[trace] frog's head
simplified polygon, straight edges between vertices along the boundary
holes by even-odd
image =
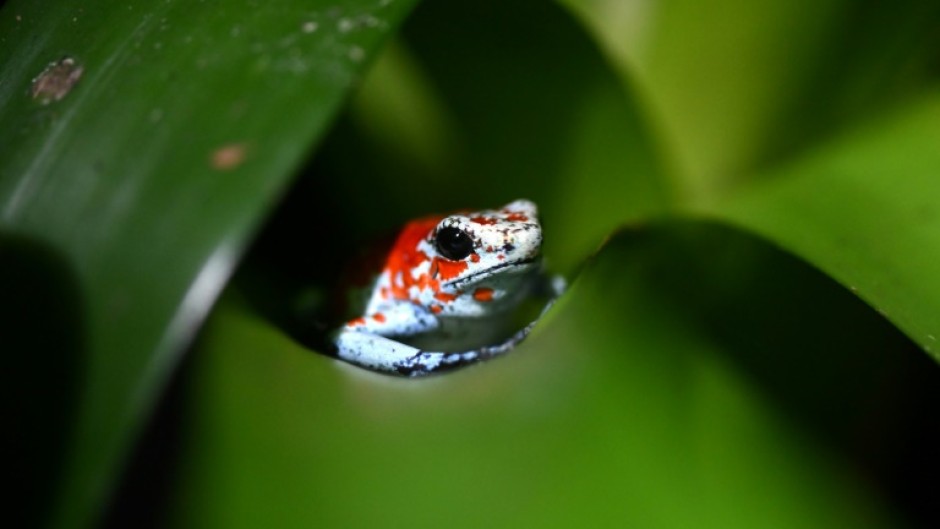
[[[440,221],[427,237],[428,256],[433,256],[431,275],[439,279],[442,293],[453,295],[470,295],[476,302],[500,305],[501,300],[507,302],[528,290],[533,270],[539,269],[542,232],[535,203],[527,200],[516,200],[499,209],[449,215]]]

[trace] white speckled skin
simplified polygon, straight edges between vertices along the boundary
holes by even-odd
[[[516,200],[503,208],[420,219],[405,225],[375,282],[361,317],[351,320],[334,334],[337,357],[370,370],[407,376],[421,376],[487,359],[509,351],[529,333],[533,323],[506,338],[507,314],[527,297],[551,284],[559,291],[560,281],[546,282],[542,273],[540,254],[542,235],[535,204],[527,200]],[[447,238],[459,232],[458,252],[448,251]]]

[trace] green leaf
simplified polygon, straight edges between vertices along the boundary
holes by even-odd
[[[631,5],[604,0],[566,1],[595,33],[624,75],[637,80],[663,124],[664,138],[673,148],[675,164],[683,169],[676,183],[682,212],[703,210],[772,239],[827,272],[865,298],[937,358],[939,286],[931,271],[939,247],[930,202],[940,194],[931,177],[940,168],[933,139],[937,134],[934,104],[910,108],[918,100],[935,91],[937,35],[933,29],[940,20],[940,4],[915,0],[889,4],[876,0],[864,2],[763,2],[758,4],[729,0],[701,3],[676,1]]]
[[[709,213],[769,238],[822,269],[864,299],[903,330],[935,358],[940,360],[940,277],[936,274],[940,255],[940,210],[937,205],[940,194],[940,148],[940,93],[911,103],[889,116],[880,117],[854,133],[824,145],[802,159],[768,175],[763,185],[756,185],[719,203]]]
[[[897,361],[882,346],[904,344],[904,339],[854,298],[802,264],[728,231],[676,226],[624,235],[609,243],[529,340],[506,357],[449,375],[415,381],[369,373],[302,349],[233,297],[224,302],[208,327],[190,373],[177,474],[170,488],[170,525],[181,527],[255,527],[262,523],[275,526],[546,527],[883,527],[895,525],[854,468],[803,421],[807,410],[830,428],[838,422],[842,440],[851,445],[861,427],[871,427],[871,408],[891,399],[859,399],[889,374],[876,363],[859,374],[858,384],[833,384],[831,375],[843,369],[823,353],[834,341],[854,346],[853,357]],[[873,333],[865,337],[833,324],[844,316],[867,325]],[[837,315],[826,319],[826,308],[806,311],[807,300],[830,299]],[[763,292],[766,303],[746,305],[756,285],[779,285]],[[777,377],[781,394],[765,383]],[[803,401],[786,403],[786,393]]]
[[[113,484],[122,457],[173,366],[228,277],[249,236],[284,188],[290,174],[325,128],[368,59],[413,3],[354,0],[263,3],[251,0],[131,2],[37,2],[13,0],[0,11],[0,64],[5,65],[0,86],[0,231],[28,242],[55,263],[48,267],[72,283],[63,290],[76,292],[74,303],[80,329],[72,346],[50,351],[34,350],[34,339],[15,345],[16,355],[51,355],[46,362],[76,366],[64,387],[74,388],[62,402],[76,401],[73,419],[57,429],[69,439],[54,502],[44,507],[55,526],[83,526],[92,521]]]
[[[757,3],[744,0],[625,2],[617,0],[565,0],[596,35],[625,78],[641,87],[660,126],[663,141],[671,148],[674,165],[680,169],[682,197],[696,204],[717,198],[729,188],[764,174],[762,168],[811,148],[817,142],[851,128],[876,108],[889,107],[916,93],[936,75],[936,53],[940,40],[935,29],[940,20],[940,4],[928,1],[765,0]]]

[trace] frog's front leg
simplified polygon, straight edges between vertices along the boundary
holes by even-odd
[[[335,343],[338,357],[348,362],[367,369],[409,377],[420,377],[476,362],[492,356],[483,354],[478,350],[459,353],[435,352],[423,351],[414,347],[380,335],[351,331],[342,331],[336,336]]]
[[[414,361],[421,353],[419,349],[380,335],[357,331],[344,330],[338,333],[334,340],[337,356],[342,360],[367,369],[394,374],[402,374],[402,367]]]
[[[489,359],[509,351],[527,335],[534,322],[500,344],[462,352],[439,352],[425,351],[397,341],[395,337],[416,335],[435,331],[440,324],[435,316],[421,307],[410,302],[396,305],[371,315],[352,320],[334,334],[333,343],[336,349],[336,356],[345,361],[367,369],[410,377],[419,377]]]
[[[425,359],[421,350],[395,340],[390,337],[406,337],[432,332],[439,327],[439,322],[435,316],[421,306],[411,303],[399,303],[382,309],[369,315],[351,320],[333,335],[333,343],[336,349],[336,356],[345,361],[364,368],[388,373],[409,375],[419,365],[426,366],[430,373],[438,365],[434,358],[427,358],[427,363],[421,363]]]
[[[339,358],[360,367],[372,370],[409,377],[421,377],[490,359],[508,352],[526,338],[536,322],[534,321],[501,343],[461,352],[441,352],[425,351],[381,335],[344,328],[335,335],[334,342]]]

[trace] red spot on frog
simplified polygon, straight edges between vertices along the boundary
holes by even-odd
[[[467,269],[469,265],[466,261],[453,261],[436,257],[435,257],[430,268],[431,277],[439,277],[445,281],[458,277],[463,272]]]
[[[486,287],[482,287],[475,290],[473,294],[474,299],[480,302],[489,302],[493,300],[494,290]]]
[[[441,292],[437,292],[434,296],[434,298],[442,302],[447,303],[451,302],[457,299],[458,295]]]
[[[529,222],[529,217],[521,213],[515,212],[511,212],[506,216],[506,220],[512,222]]]
[[[443,309],[441,306],[437,305],[432,305],[430,309],[432,313],[437,314],[439,314]]]
[[[415,285],[421,290],[430,290],[434,292],[438,292],[440,288],[440,282],[426,273],[419,276],[413,283]]]
[[[470,218],[470,221],[478,224],[485,225],[493,225],[499,222],[496,218],[480,216]]]
[[[428,256],[417,248],[419,243],[426,238],[443,217],[439,216],[431,216],[409,222],[402,230],[388,255],[384,268],[384,272],[388,273],[391,285],[390,294],[397,299],[409,299],[408,288],[416,283],[411,271],[422,263],[428,260]]]
[[[355,326],[360,326],[365,325],[366,321],[363,317],[359,317],[349,321],[346,325],[352,327]]]
[[[470,256],[470,260],[475,263],[479,262],[480,261],[480,257],[478,254],[474,253],[473,252]]]
[[[382,323],[386,322],[386,318],[384,314],[380,313],[375,313],[372,317],[376,322]]]

